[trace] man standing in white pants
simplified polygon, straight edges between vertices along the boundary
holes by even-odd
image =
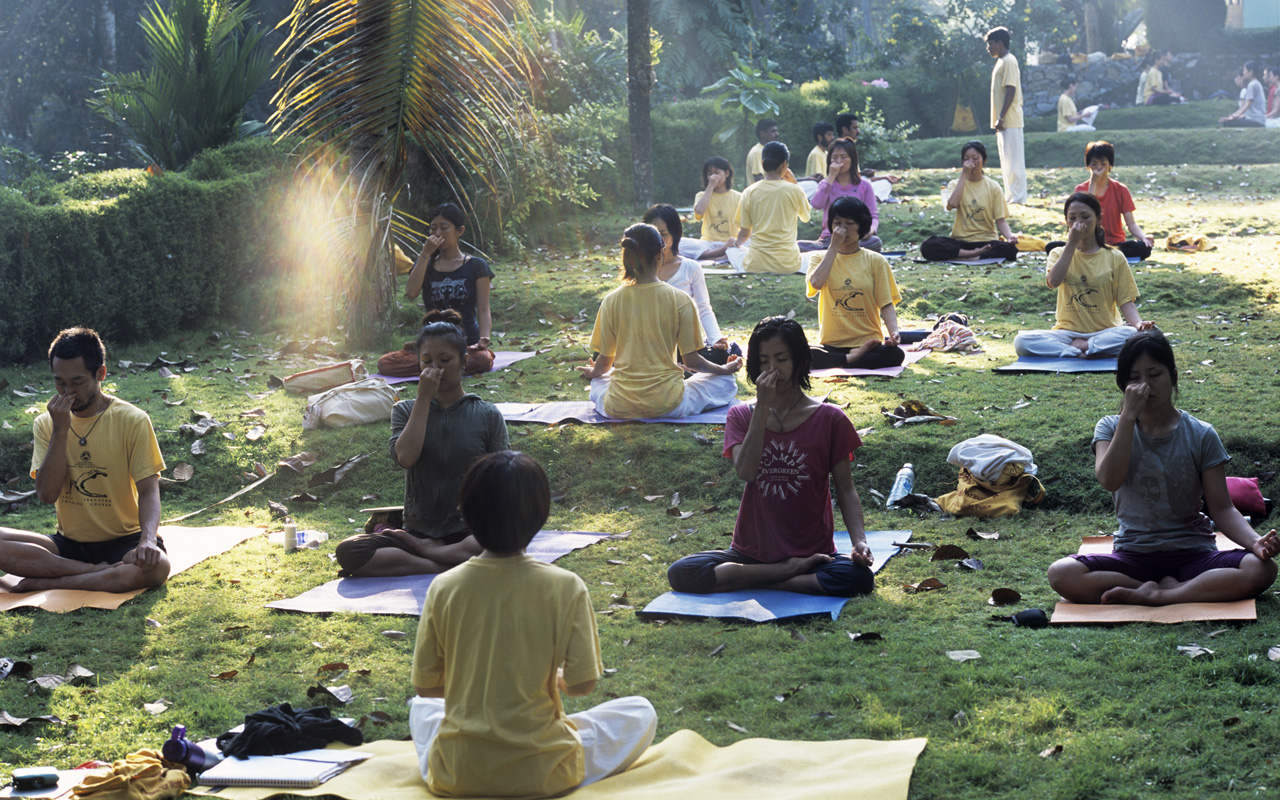
[[[1006,27],[995,27],[986,34],[987,51],[997,60],[991,78],[991,125],[996,134],[1007,203],[1025,204],[1027,200],[1027,189],[1023,137],[1023,101],[1018,62],[1009,51],[1011,39],[1010,32]]]

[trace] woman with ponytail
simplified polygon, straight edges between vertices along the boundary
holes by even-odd
[[[425,325],[415,341],[420,370],[416,399],[400,401],[392,408],[390,454],[398,466],[406,472],[402,528],[378,525],[372,531],[347,538],[336,546],[336,557],[343,577],[400,576],[443,572],[482,552],[458,508],[459,487],[471,464],[483,455],[509,449],[509,441],[504,418],[494,405],[465,390],[461,381],[468,353],[461,315],[455,310],[432,310],[425,316]]]
[[[694,303],[688,295],[658,278],[658,269],[664,258],[664,241],[656,228],[645,223],[628,227],[622,240],[623,285],[608,293],[602,301],[592,333],[591,348],[599,354],[585,366],[578,368],[591,383],[590,397],[599,414],[620,419],[687,417],[730,403],[738,390],[734,374],[743,366],[740,356],[730,356],[724,365],[713,364],[698,354],[705,344]],[[684,368],[696,374],[685,381]],[[675,362],[681,356],[685,368]]]
[[[1048,287],[1057,291],[1056,323],[1051,331],[1022,331],[1015,337],[1014,348],[1019,356],[1052,357],[1114,357],[1135,332],[1154,329],[1154,322],[1141,320],[1135,303],[1139,293],[1127,260],[1121,252],[1107,246],[1101,221],[1101,206],[1097,198],[1086,192],[1075,192],[1063,204],[1068,233],[1066,245],[1050,254],[1046,280]]]

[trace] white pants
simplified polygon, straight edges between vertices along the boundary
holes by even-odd
[[[1078,123],[1067,128],[1064,132],[1089,132],[1096,131],[1096,129],[1093,125],[1085,123]]]
[[[647,699],[636,695],[609,700],[583,712],[568,715],[577,727],[584,751],[585,769],[583,785],[587,785],[623,771],[633,764],[652,743],[656,732],[656,711]],[[445,699],[414,697],[410,704],[409,722],[411,735],[418,753],[421,775],[426,781],[430,750],[445,717]]]
[[[707,242],[699,239],[682,238],[678,250],[681,256],[697,260],[701,259],[702,255],[720,243]],[[728,248],[725,255],[733,269],[738,272],[745,272],[744,261],[748,245],[750,240],[746,240],[741,246]]]
[[[1006,201],[1012,203],[1025,204],[1028,198],[1022,128],[1010,128],[997,133],[997,141],[1005,190]]]
[[[1014,342],[1015,352],[1020,356],[1051,357],[1100,357],[1117,355],[1127,340],[1138,331],[1127,324],[1091,333],[1082,333],[1064,330],[1021,331],[1017,334]],[[1070,343],[1075,339],[1086,339],[1089,348],[1083,352]]]
[[[712,408],[716,408],[730,404],[737,394],[738,387],[735,375],[716,375],[704,373],[696,373],[684,381],[682,402],[671,412],[659,416],[663,418],[674,419],[697,415]],[[611,380],[612,370],[609,374],[591,381],[589,397],[599,414],[607,416],[604,409],[604,399]]]

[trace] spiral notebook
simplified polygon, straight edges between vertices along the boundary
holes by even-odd
[[[372,753],[354,750],[315,749],[275,756],[252,756],[245,758],[228,758],[201,774],[199,782],[207,786],[236,786],[299,789],[315,788],[355,764],[371,757]]]

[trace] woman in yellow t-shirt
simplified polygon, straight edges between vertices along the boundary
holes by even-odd
[[[735,268],[739,269],[743,255],[734,236],[737,232],[737,215],[741,192],[733,189],[734,169],[728,160],[717,156],[706,160],[702,167],[703,190],[695,196],[694,217],[702,223],[700,238],[695,240],[687,238],[681,240],[679,254],[687,258],[713,261],[728,257],[732,263],[736,254],[730,250],[738,251]]]
[[[591,382],[590,398],[600,415],[620,419],[681,418],[731,403],[738,390],[734,374],[743,365],[740,356],[730,356],[724,365],[713,364],[697,353],[705,345],[696,309],[689,295],[659,279],[658,270],[664,256],[664,241],[655,227],[642,223],[627,228],[622,239],[623,285],[608,293],[602,300],[591,337],[591,348],[599,354],[579,371]],[[696,373],[685,381],[685,369]],[[683,368],[675,362],[678,354],[683,360]]]
[[[843,368],[876,369],[901,365],[904,361],[895,306],[902,299],[887,260],[878,253],[861,246],[860,241],[871,231],[872,217],[866,204],[854,197],[840,197],[831,204],[828,215],[832,238],[830,248],[821,254],[814,253],[806,280],[808,297],[818,296],[820,345],[811,346],[814,369]]]
[[[1065,246],[1051,255],[1046,281],[1049,288],[1057,290],[1056,323],[1051,331],[1024,331],[1017,334],[1014,344],[1018,356],[1053,357],[1114,357],[1130,337],[1138,331],[1155,329],[1154,322],[1141,320],[1135,302],[1140,295],[1125,256],[1106,245],[1104,231],[1100,223],[1101,207],[1096,197],[1085,192],[1075,192],[1064,203],[1064,213],[1069,232]]]

